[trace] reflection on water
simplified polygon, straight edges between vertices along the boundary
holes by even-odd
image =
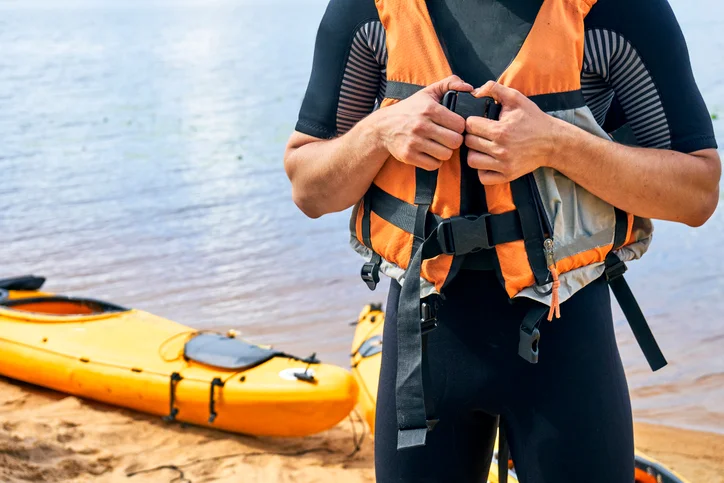
[[[239,327],[245,335],[301,353],[317,351],[327,360],[345,365],[353,328],[348,326],[364,303],[384,300],[385,289],[371,294],[358,279],[359,261],[347,246],[346,212],[308,221],[293,205],[281,162],[285,139],[292,130],[307,80],[316,28],[327,1],[198,0],[194,1],[46,1],[0,3],[0,164],[4,178],[0,188],[0,240],[4,275],[32,272],[49,276],[49,289],[85,294],[137,307],[198,327]],[[667,370],[651,375],[620,315],[620,340],[638,415],[655,421],[724,430],[724,365],[723,272],[724,216],[721,209],[710,223],[699,231],[660,222],[652,253],[632,270],[630,279],[672,364]],[[724,42],[718,35],[724,25],[724,7],[718,2],[707,2],[707,8],[683,8],[692,2],[672,1],[688,37],[697,77],[710,108],[724,117]],[[715,123],[719,139],[724,139],[724,120]]]

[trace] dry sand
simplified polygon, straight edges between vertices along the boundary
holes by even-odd
[[[366,437],[359,451],[353,452],[352,426],[348,420],[328,432],[302,439],[279,439],[246,437],[200,428],[164,423],[157,418],[88,401],[0,378],[0,483],[25,481],[68,482],[184,483],[219,482],[374,482],[372,440]],[[724,436],[642,424],[637,426],[637,447],[691,479],[692,483],[724,483]],[[128,473],[163,465],[177,465],[188,480],[179,479],[180,471],[165,469],[128,477]]]

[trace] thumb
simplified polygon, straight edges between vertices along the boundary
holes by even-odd
[[[473,90],[473,86],[465,82],[459,77],[455,75],[453,75],[432,84],[427,87],[422,91],[434,98],[438,102],[441,100],[445,93],[451,90],[469,92]]]
[[[521,96],[520,92],[514,89],[493,81],[486,82],[486,84],[479,88],[474,90],[472,93],[475,97],[483,97],[488,96],[493,98],[498,103],[505,105],[513,105],[517,104]]]

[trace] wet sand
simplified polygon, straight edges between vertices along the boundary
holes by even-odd
[[[247,437],[200,428],[164,423],[157,418],[71,397],[37,387],[0,378],[0,481],[9,483],[29,481],[56,482],[98,482],[157,483],[174,481],[178,483],[225,482],[374,482],[373,441],[366,436],[359,451],[354,451],[353,428],[349,420],[322,434],[300,439]],[[696,483],[724,483],[724,436],[646,424],[636,424],[637,447]],[[169,468],[128,476],[134,472],[169,465],[175,465],[179,470]],[[173,480],[180,476],[179,469],[188,480]]]

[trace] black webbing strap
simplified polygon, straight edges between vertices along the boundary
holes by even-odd
[[[501,244],[523,239],[523,231],[519,213],[515,210],[500,214],[485,214],[481,216],[456,217],[445,219],[425,212],[427,219],[433,218],[435,222],[433,228],[437,233],[437,238],[440,245],[437,253],[428,252],[429,258],[443,253],[463,255],[467,245],[484,242],[487,237],[487,246],[480,246],[472,248],[486,248]],[[371,211],[381,218],[401,229],[414,235],[417,226],[420,222],[418,207],[393,196],[373,184],[365,196],[365,207],[369,205]],[[362,234],[364,239],[365,233],[365,224],[363,216]],[[432,250],[432,245],[428,245],[427,250]],[[428,235],[432,232],[428,230],[424,235]],[[417,237],[421,242],[424,237]]]
[[[581,90],[575,90],[566,92],[537,95],[528,97],[543,111],[546,112],[565,110],[569,110],[582,107],[586,105],[584,97]],[[386,98],[399,100],[403,100],[413,95],[424,88],[424,86],[415,84],[388,80],[385,95]],[[459,98],[467,97],[474,98],[471,94],[465,93],[457,93]]]
[[[372,249],[371,236],[371,223],[370,219],[371,215],[371,195],[369,189],[363,197],[363,210],[362,225],[361,227],[363,242],[366,247]]]
[[[613,250],[616,250],[623,246],[626,240],[626,236],[628,231],[628,216],[626,212],[618,208],[614,207],[615,217],[615,229],[613,246]]]
[[[544,237],[541,217],[546,215],[539,212],[535,197],[538,189],[533,174],[529,173],[510,183],[513,199],[520,217],[523,229],[525,250],[537,285],[542,286],[549,282],[548,278],[550,273],[547,265],[543,248]]]
[[[497,459],[498,463],[498,483],[507,483],[508,479],[509,446],[507,437],[503,423],[503,417],[499,416],[499,430],[498,451],[498,455]]]
[[[646,320],[644,315],[623,275],[627,269],[625,264],[611,251],[607,256],[605,262],[606,269],[605,274],[609,285],[623,312],[640,347],[652,370],[656,371],[666,366],[667,362]]]
[[[410,83],[394,81],[388,81],[388,83],[385,92],[385,97],[390,99],[403,100],[413,95],[424,88],[424,86]]]
[[[432,201],[437,180],[437,172],[428,172],[418,168],[416,172],[416,192],[415,203],[417,207],[416,222],[412,252],[400,294],[398,309],[398,362],[396,384],[396,407],[398,427],[398,450],[424,446],[427,432],[435,423],[428,424],[423,386],[423,369],[426,365],[423,336],[421,324],[420,277],[423,254],[428,240],[424,240],[425,222],[430,205]]]
[[[362,236],[364,245],[372,251],[372,256],[369,262],[363,264],[360,274],[362,279],[366,284],[370,290],[375,290],[380,280],[379,274],[380,270],[381,256],[373,250],[371,239],[371,207],[372,203],[370,190],[368,190],[363,198],[363,214],[361,226]]]

